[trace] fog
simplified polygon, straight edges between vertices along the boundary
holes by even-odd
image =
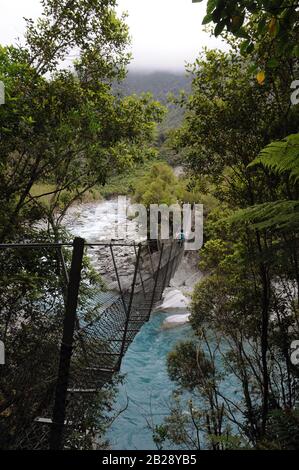
[[[217,46],[223,48],[223,43],[217,39],[204,32],[201,23],[205,14],[206,2],[192,4],[192,0],[118,0],[118,12],[128,11],[127,22],[130,28],[132,43],[130,48],[133,58],[130,67],[135,70],[157,71],[162,70],[176,71],[183,70],[186,62],[193,62],[203,46],[213,47]],[[4,45],[22,41],[25,28],[24,16],[35,18],[40,14],[41,8],[39,0],[1,0],[0,31],[0,43]],[[68,60],[71,64],[72,57]]]

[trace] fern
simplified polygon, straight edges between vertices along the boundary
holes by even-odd
[[[299,134],[293,134],[280,141],[273,142],[264,148],[259,155],[248,167],[254,167],[258,165],[261,165],[277,174],[289,173],[290,178],[297,182],[299,179]]]
[[[253,228],[261,230],[268,229],[274,231],[297,231],[299,228],[299,201],[285,200],[270,202],[253,206],[237,211],[227,219],[231,223],[236,223],[240,222],[252,224]]]
[[[299,200],[279,200],[272,202],[268,202],[243,209],[236,212],[228,219],[230,223],[243,222],[251,224],[253,228],[261,230],[282,231],[298,231],[299,227]],[[259,155],[248,167],[253,167],[260,165],[279,175],[287,174],[295,183],[299,181],[299,134],[293,134],[280,141],[273,142],[264,148]]]

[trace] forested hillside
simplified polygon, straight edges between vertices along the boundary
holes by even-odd
[[[139,95],[143,93],[151,93],[155,99],[159,101],[167,107],[168,111],[162,123],[159,125],[160,137],[162,141],[164,140],[168,130],[176,128],[181,125],[183,117],[183,110],[177,105],[172,102],[173,97],[178,98],[182,92],[189,94],[191,89],[191,77],[183,71],[181,72],[167,72],[163,71],[151,72],[134,71],[130,70],[122,83],[115,85],[115,90],[122,95],[130,95],[135,94]]]
[[[135,93],[138,94],[148,92],[152,94],[154,98],[160,101],[164,104],[167,103],[167,98],[170,93],[177,96],[183,91],[190,92],[191,79],[184,71],[180,72],[163,72],[165,71],[150,72],[134,71],[130,70],[125,79],[117,88],[122,94],[130,95]]]

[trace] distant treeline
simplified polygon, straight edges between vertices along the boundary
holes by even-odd
[[[146,92],[150,92],[154,98],[160,101],[166,105],[168,101],[167,97],[171,94],[178,96],[181,91],[189,92],[191,87],[191,77],[187,76],[185,72],[168,72],[164,71],[150,72],[136,72],[130,71],[124,81],[119,85],[115,85],[115,89],[120,93],[125,95],[140,94]]]
[[[151,93],[154,99],[159,101],[168,108],[168,112],[163,121],[159,126],[159,143],[164,141],[169,130],[178,128],[182,123],[184,112],[180,106],[172,102],[171,96],[178,98],[181,92],[190,93],[191,87],[192,77],[184,72],[174,72],[160,71],[154,72],[130,71],[124,81],[120,84],[115,84],[115,91],[121,95],[125,96],[129,96],[133,94]]]

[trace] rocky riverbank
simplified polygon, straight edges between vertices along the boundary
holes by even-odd
[[[162,328],[169,328],[181,325],[188,322],[189,316],[188,308],[192,291],[194,286],[202,276],[198,269],[199,257],[197,251],[187,251],[169,287],[165,289],[162,302],[156,307],[156,311],[165,312],[165,320]],[[116,198],[112,200],[88,203],[70,208],[64,219],[64,225],[73,235],[82,237],[89,243],[99,243],[112,239],[117,226],[116,212],[118,203]],[[109,288],[117,288],[117,280],[113,260],[109,246],[96,246],[88,248],[88,253],[96,270],[103,278]],[[114,246],[113,251],[122,287],[129,287],[133,275],[136,253],[133,246]],[[138,237],[137,226],[135,220],[124,220],[122,221],[126,226],[126,232],[131,240]],[[120,243],[121,239],[116,241]]]

